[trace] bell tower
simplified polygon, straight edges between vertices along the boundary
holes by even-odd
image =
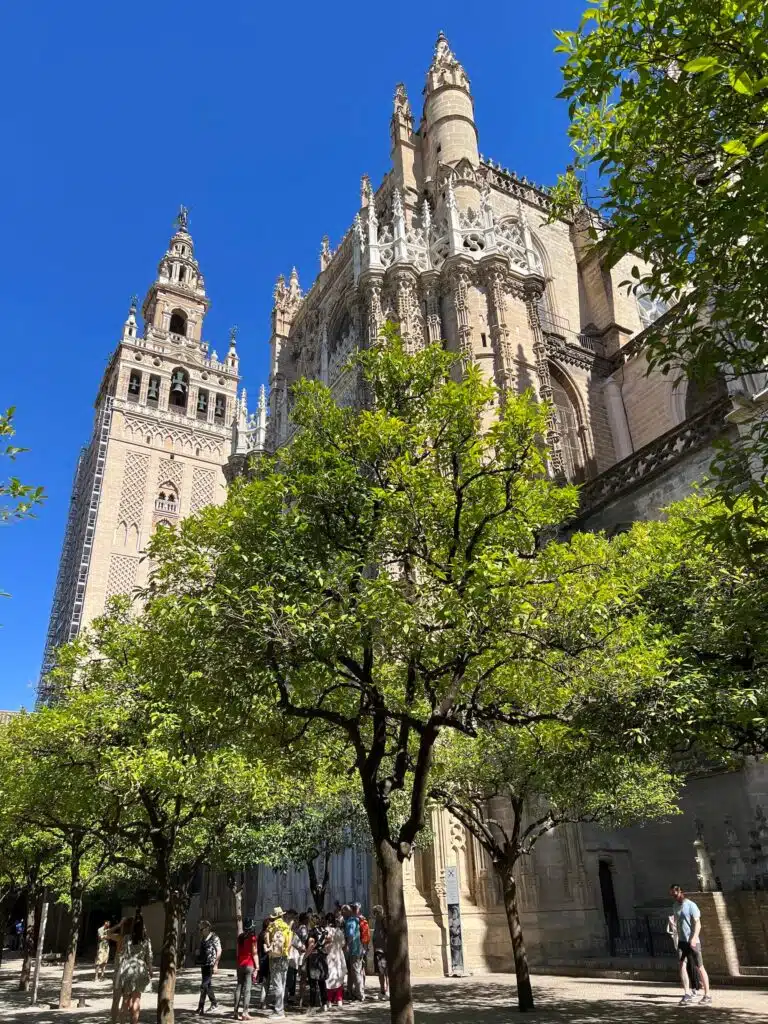
[[[182,518],[209,504],[222,502],[227,494],[223,469],[230,455],[233,425],[238,414],[239,359],[234,328],[221,358],[204,337],[204,320],[210,305],[188,224],[188,211],[182,205],[175,221],[173,234],[141,307],[144,331],[139,330],[137,297],[132,298],[129,311],[98,391],[94,431],[89,445],[81,451],[74,483],[46,645],[44,673],[57,646],[73,638],[90,620],[102,613],[111,596],[132,593],[147,582],[148,564],[144,554],[149,537],[159,525],[174,527]]]

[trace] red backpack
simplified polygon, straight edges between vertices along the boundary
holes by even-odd
[[[368,921],[364,916],[360,915],[359,924],[361,944],[364,946],[368,946],[371,940],[370,929]]]

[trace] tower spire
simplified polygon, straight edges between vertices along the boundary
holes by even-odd
[[[424,171],[427,178],[436,178],[441,165],[455,166],[464,159],[475,169],[479,164],[478,140],[469,80],[463,67],[452,50],[445,34],[441,31],[437,38],[431,63],[426,76],[424,112],[424,126],[427,143],[424,155]]]
[[[142,309],[145,324],[150,331],[182,337],[200,342],[202,338],[202,322],[210,304],[206,295],[204,279],[194,252],[194,242],[189,230],[189,209],[182,204],[173,222],[174,232],[170,239],[167,250],[159,261],[156,277],[145,298]]]
[[[427,74],[426,92],[432,91],[444,84],[456,85],[469,91],[469,81],[465,71],[452,50],[447,38],[442,30],[438,34],[434,49],[432,62]]]

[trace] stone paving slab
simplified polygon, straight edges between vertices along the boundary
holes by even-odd
[[[543,976],[533,979],[537,1010],[531,1017],[544,1024],[655,1024],[703,1015],[714,1024],[766,1024],[768,1020],[768,991],[733,988],[714,990],[714,1006],[679,1008],[680,987],[658,982]],[[495,974],[459,979],[414,979],[417,1024],[498,1024],[522,1019],[516,1009],[514,976]],[[0,970],[0,1020],[5,1024],[105,1024],[111,1001],[111,975],[103,983],[93,983],[92,969],[77,968],[73,996],[85,995],[88,1006],[65,1011],[49,1008],[57,994],[61,967],[44,967],[41,977],[40,1006],[30,1008],[28,994],[14,991],[18,980],[19,961],[6,959]],[[387,1004],[369,1000],[364,1004],[345,1005],[341,1011],[331,1011],[320,1018],[326,1024],[337,1018],[345,1024],[386,1024],[389,1018]],[[176,1004],[179,1024],[192,1024],[200,1019],[196,1017],[198,976],[190,967],[180,976]],[[219,1011],[205,1015],[223,1021],[232,1020],[231,1007],[235,981],[234,971],[222,969],[216,977]],[[143,998],[142,1024],[150,1024],[155,1018],[156,994],[148,992]],[[307,1014],[300,1010],[289,1010],[286,1020],[296,1023]],[[270,1019],[270,1013],[252,1010],[256,1024]]]

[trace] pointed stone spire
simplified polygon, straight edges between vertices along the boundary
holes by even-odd
[[[288,288],[289,297],[294,301],[298,301],[301,297],[301,291],[299,283],[299,278],[297,268],[294,266],[291,271]]]
[[[253,450],[260,452],[264,452],[266,448],[267,414],[267,403],[265,387],[261,384],[259,394],[253,439]]]
[[[327,234],[323,236],[321,243],[320,258],[320,268],[321,272],[327,269],[331,261],[333,254],[331,250],[329,237]]]
[[[359,211],[355,216],[353,224],[353,272],[355,285],[357,282],[361,273],[363,257],[365,247],[365,234]]]
[[[131,297],[128,316],[124,323],[122,337],[122,341],[132,340],[137,337],[137,323],[136,316],[138,304],[138,296],[135,294]]]
[[[392,193],[393,238],[394,262],[407,262],[408,256],[406,237],[406,229],[404,211],[402,200],[402,196],[399,189],[395,188]]]
[[[236,402],[236,411],[233,424],[232,453],[235,455],[246,456],[250,448],[248,416],[246,390],[243,386],[240,399]]]
[[[372,205],[372,200],[373,198],[370,177],[366,172],[361,177],[361,207],[366,208]]]
[[[413,115],[405,86],[403,82],[396,84],[393,103],[394,108],[390,126],[392,147],[396,148],[399,144],[411,142],[413,138]]]
[[[426,89],[428,93],[437,89],[444,85],[453,85],[469,91],[469,81],[462,66],[451,49],[448,40],[444,33],[440,30],[435,45],[432,62],[428,71]]]
[[[238,331],[238,327],[234,325],[230,328],[229,337],[229,348],[226,361],[227,365],[236,370],[239,364],[239,359],[236,347],[236,342]]]

